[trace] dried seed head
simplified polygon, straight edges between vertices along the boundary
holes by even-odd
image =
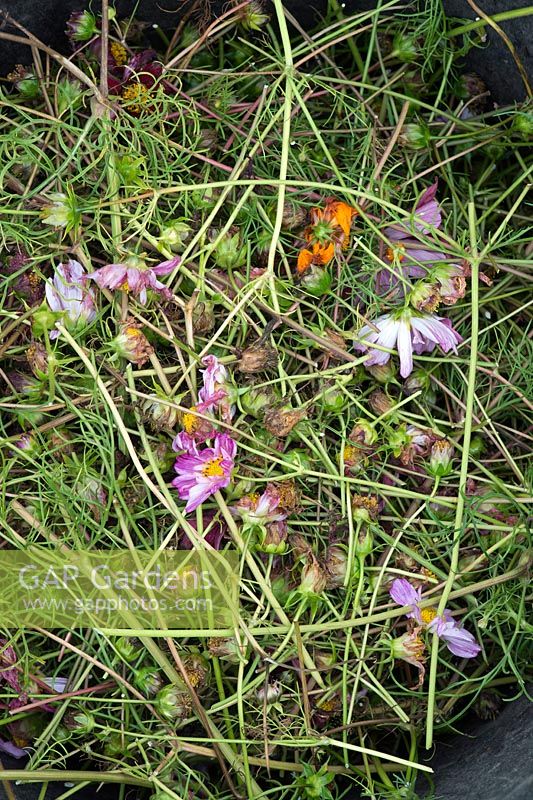
[[[192,313],[193,332],[200,334],[204,334],[210,332],[213,328],[215,324],[215,319],[214,308],[212,304],[204,301],[199,301],[195,306]]]
[[[277,367],[278,361],[278,356],[277,351],[271,344],[258,342],[245,349],[242,353],[237,365],[238,370],[246,374],[254,374],[260,372],[273,370]]]
[[[297,206],[289,201],[284,202],[283,210],[282,223],[283,228],[291,231],[302,227],[306,224],[307,218],[307,213],[305,209],[300,206]]]
[[[293,513],[299,508],[300,504],[301,495],[293,480],[288,480],[284,481],[267,483],[266,491],[278,499],[278,504],[277,508],[289,515]]]
[[[26,357],[29,365],[34,375],[38,378],[44,377],[48,371],[48,357],[46,349],[40,342],[34,341],[28,348],[26,352]]]
[[[292,430],[300,421],[306,417],[306,412],[302,410],[286,408],[272,408],[267,411],[264,418],[264,424],[267,431],[277,438],[286,438]]]
[[[380,416],[391,410],[395,404],[386,393],[378,389],[377,389],[371,393],[368,399],[369,404],[374,413]]]
[[[379,512],[379,502],[377,497],[373,495],[364,496],[358,495],[352,496],[352,509],[354,518],[359,519],[365,522],[368,522],[377,520]]]
[[[125,320],[120,326],[120,331],[117,337],[111,341],[111,346],[115,352],[137,366],[141,366],[145,364],[153,354],[154,350],[142,332],[142,325],[135,321],[135,319],[130,317]]]

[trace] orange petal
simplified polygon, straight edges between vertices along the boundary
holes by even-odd
[[[300,251],[298,256],[297,267],[297,271],[299,275],[303,275],[311,265],[313,262],[314,257],[312,251],[305,249]]]
[[[319,263],[325,266],[333,258],[335,251],[335,246],[333,242],[331,242],[326,245],[315,244],[313,250],[315,263]]]

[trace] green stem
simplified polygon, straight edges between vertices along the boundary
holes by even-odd
[[[504,12],[500,12],[491,16],[492,21],[499,22],[519,18],[533,14],[533,6],[526,6],[528,7],[512,9]],[[448,32],[448,37],[457,36],[487,25],[488,24],[485,19],[481,18],[462,25],[455,28]]]
[[[471,317],[472,321],[471,348],[468,378],[463,441],[463,448],[454,527],[453,547],[451,556],[449,573],[441,597],[437,613],[441,615],[448,600],[457,573],[469,463],[469,453],[473,421],[473,411],[475,396],[476,375],[478,352],[479,322],[479,258],[477,246],[477,232],[474,202],[468,204],[469,227],[472,252],[471,265]],[[439,639],[437,633],[433,633],[429,678],[428,703],[426,726],[426,748],[431,749],[433,740],[433,723],[434,719]]]

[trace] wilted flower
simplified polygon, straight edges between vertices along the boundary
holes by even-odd
[[[353,518],[367,523],[373,521],[377,520],[379,512],[379,502],[377,497],[373,495],[361,496],[363,495],[354,495],[352,498],[352,512]]]
[[[88,10],[72,12],[67,22],[67,28],[65,32],[68,38],[74,42],[84,42],[89,40],[97,33],[96,18],[94,14]]]
[[[451,464],[454,453],[454,448],[452,443],[447,439],[440,439],[435,441],[431,449],[429,470],[435,477],[443,477],[449,474],[452,470]]]
[[[327,548],[324,565],[327,572],[327,588],[338,588],[343,586],[348,569],[347,549],[342,545],[338,544],[333,544]]]
[[[34,375],[38,378],[43,378],[48,373],[48,354],[45,347],[38,340],[31,343],[26,352],[26,357],[29,365]]]
[[[204,334],[210,332],[213,328],[215,324],[215,316],[213,304],[205,300],[198,300],[193,309],[192,316],[193,330],[195,333]]]
[[[235,638],[220,638],[214,637],[207,640],[207,644],[209,655],[234,664],[240,663],[243,659],[246,650],[246,646],[240,646]]]
[[[89,733],[94,728],[95,722],[93,715],[89,712],[83,709],[74,709],[67,711],[63,718],[63,724],[68,730],[79,735]]]
[[[422,314],[405,307],[400,313],[381,315],[370,325],[365,325],[358,333],[354,345],[356,350],[363,352],[370,350],[370,355],[365,364],[383,364],[388,362],[391,354],[387,351],[397,347],[400,360],[400,373],[403,378],[408,377],[413,368],[413,353],[431,352],[437,344],[446,353],[450,351],[457,353],[457,345],[463,339],[453,328],[450,321],[432,314]],[[379,350],[369,347],[373,344],[377,344],[384,348]]]
[[[298,509],[300,504],[300,494],[293,480],[284,480],[286,481],[272,482],[267,484],[266,491],[272,496],[276,497],[278,501],[278,509],[289,515]]]
[[[214,420],[203,415],[201,417],[197,406],[193,406],[187,411],[181,413],[180,418],[183,429],[173,440],[172,447],[177,453],[182,450],[195,452],[196,444],[204,442],[214,436],[215,432],[213,425]]]
[[[158,276],[168,275],[180,262],[180,258],[176,256],[172,259],[162,262],[154,267],[150,267],[139,257],[132,255],[126,259],[124,263],[111,264],[98,269],[87,276],[95,281],[100,288],[118,289],[130,293],[139,298],[139,302],[144,305],[147,300],[147,289],[151,288],[166,299],[172,299],[172,293],[164,284],[157,280]]]
[[[266,524],[265,527],[259,530],[259,540],[256,546],[258,550],[267,553],[279,555],[284,553],[287,547],[288,529],[287,523],[284,518],[280,520],[271,522]]]
[[[265,702],[269,704],[275,703],[280,697],[282,692],[280,684],[277,680],[273,682],[263,685],[256,690],[256,697],[258,701],[262,703]]]
[[[377,434],[372,424],[361,418],[358,418],[355,422],[353,427],[348,437],[350,441],[360,446],[369,447],[375,443],[377,439]]]
[[[437,285],[426,281],[418,281],[409,295],[409,300],[412,306],[417,310],[423,312],[434,312],[439,306],[441,299]]]
[[[311,598],[317,598],[322,595],[328,584],[328,573],[320,563],[314,554],[310,553],[308,555],[309,561],[302,567],[301,581],[297,591],[300,596]]]
[[[239,15],[239,22],[242,27],[247,30],[259,31],[269,20],[269,16],[264,11],[262,4],[256,0],[250,0],[245,7],[240,10]]]
[[[87,287],[87,276],[83,267],[80,263],[74,260],[70,260],[65,264],[61,264],[57,267],[52,281],[47,281],[45,290],[47,303],[52,312],[62,312],[62,320],[67,326],[75,329],[79,326],[84,326],[92,322],[96,316],[96,311],[94,295],[91,289]],[[50,332],[50,339],[56,339],[60,334],[56,329]]]
[[[200,451],[196,448],[192,451],[177,457],[174,467],[179,476],[172,481],[172,485],[177,488],[180,498],[188,500],[184,511],[187,513],[195,509],[210,496],[222,488],[226,487],[230,483],[236,451],[236,442],[225,434],[216,433],[214,439],[214,446]]]
[[[276,368],[278,363],[278,354],[276,349],[268,343],[259,340],[248,347],[243,351],[237,364],[238,370],[246,374],[254,374],[259,372],[268,371]]]
[[[393,581],[390,590],[390,595],[395,602],[402,606],[411,606],[406,616],[410,619],[415,619],[418,624],[433,633],[437,633],[438,637],[444,640],[449,650],[456,656],[467,658],[475,657],[480,652],[481,648],[477,643],[473,635],[460,626],[453,618],[449,610],[445,608],[442,616],[438,616],[436,608],[432,607],[420,608],[422,600],[421,595],[421,588],[415,589],[406,579],[400,578]]]
[[[282,225],[283,228],[289,230],[294,230],[303,227],[306,221],[307,215],[303,207],[295,204],[290,201],[285,201],[283,206]]]
[[[4,268],[6,275],[12,275],[15,273],[19,273],[12,285],[16,294],[27,300],[33,306],[38,305],[44,297],[44,283],[41,277],[33,269],[29,268],[30,259],[25,249],[17,244],[10,253],[6,260]]]
[[[8,644],[6,639],[0,637],[0,683],[5,682],[16,692],[21,692],[22,688],[18,677],[19,673],[16,666],[18,660],[14,648]]]
[[[71,192],[67,194],[60,192],[48,194],[50,205],[44,205],[41,209],[41,215],[44,223],[57,228],[64,228],[68,231],[75,227],[79,224],[81,217],[77,204],[75,195]]]
[[[245,495],[239,499],[233,510],[242,520],[245,528],[261,527],[268,523],[286,520],[287,514],[279,510],[280,496],[270,484],[262,494],[251,494]]]
[[[371,408],[378,416],[382,416],[394,408],[395,404],[391,398],[381,390],[377,389],[368,396],[368,401]]]
[[[264,425],[267,431],[277,438],[283,438],[287,437],[294,427],[306,416],[306,411],[299,409],[293,409],[289,407],[267,409],[264,419]]]
[[[308,244],[300,252],[297,263],[297,272],[301,277],[312,265],[319,266],[325,266],[334,256],[336,247],[347,247],[353,217],[358,213],[356,209],[341,201],[329,197],[325,202],[325,208],[315,207],[310,212],[311,223],[304,234]]]
[[[19,450],[29,453],[37,449],[35,439],[33,435],[27,433],[23,433],[15,442],[15,447]]]
[[[400,636],[391,640],[391,653],[394,659],[400,659],[416,667],[419,673],[418,683],[410,689],[415,690],[422,685],[425,673],[425,645],[419,634],[421,629],[418,627]]]
[[[148,361],[154,350],[141,329],[142,325],[133,318],[130,317],[120,324],[119,333],[110,343],[111,348],[115,350],[116,354],[124,358],[140,367]]]
[[[41,90],[38,78],[35,74],[21,64],[17,64],[14,70],[7,75],[7,79],[14,84],[14,86],[24,100],[29,100],[33,99],[39,95]]]
[[[192,713],[192,701],[184,682],[183,685],[170,684],[160,689],[156,696],[155,705],[160,714],[168,720],[178,720],[187,718]]]
[[[424,458],[428,456],[437,437],[430,429],[423,429],[410,425],[405,430],[401,429],[404,434],[401,449],[394,455],[398,455],[402,464],[406,466],[413,466],[415,458]]]
[[[229,423],[233,416],[234,408],[229,401],[229,395],[227,377],[228,377],[226,368],[220,362],[216,356],[208,355],[202,359],[202,364],[207,368],[201,371],[203,379],[203,388],[198,392],[199,402],[196,407],[202,412],[214,410],[218,408],[220,410],[223,421]]]
[[[148,417],[151,425],[154,430],[158,431],[164,428],[174,428],[180,419],[180,411],[171,404],[171,399],[159,396],[152,399],[147,399],[143,404],[143,410]]]

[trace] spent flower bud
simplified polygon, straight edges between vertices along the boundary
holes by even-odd
[[[88,10],[73,12],[67,22],[67,28],[65,32],[67,36],[71,41],[82,42],[88,41],[97,33],[96,18],[94,14]]]
[[[119,334],[111,341],[110,345],[117,355],[124,358],[140,367],[148,361],[154,350],[141,330],[142,326],[135,319],[130,317],[120,324]]]
[[[226,233],[216,243],[213,253],[214,260],[218,267],[226,270],[240,267],[246,263],[246,246],[242,243],[240,231],[233,230]],[[213,231],[211,235],[213,241],[218,238],[218,231]]]
[[[158,241],[161,246],[169,249],[173,252],[177,252],[183,247],[190,237],[192,232],[190,225],[179,219],[168,222],[162,229]]]
[[[142,667],[135,673],[133,682],[136,688],[143,694],[148,697],[154,696],[161,689],[163,681],[159,672],[153,667]]]
[[[276,368],[278,363],[278,354],[276,349],[268,343],[263,343],[260,341],[251,345],[243,351],[237,365],[238,370],[246,374],[254,374],[259,372],[270,371]]]
[[[429,470],[435,477],[444,477],[448,475],[452,472],[452,468],[451,464],[454,454],[454,448],[452,443],[446,439],[440,439],[435,442],[431,448]]]
[[[169,684],[158,691],[156,698],[155,705],[160,714],[168,720],[179,720],[187,718],[191,714],[192,708],[192,703],[185,683],[178,684]]]

